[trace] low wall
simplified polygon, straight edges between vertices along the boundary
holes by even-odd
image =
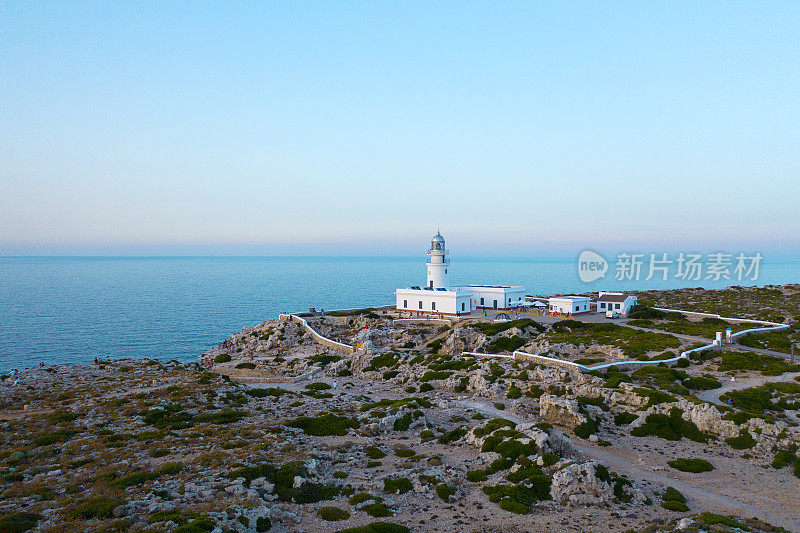
[[[681,310],[677,309],[655,307],[652,309],[668,312],[677,312],[688,315],[693,315],[705,317],[716,318],[731,322],[749,323],[758,324],[764,324],[770,326],[774,326],[782,328],[789,326],[785,324],[781,324],[763,320],[749,319],[730,317],[724,317],[718,314],[699,312]]]
[[[317,332],[310,326],[308,324],[306,320],[295,315],[280,314],[279,319],[283,321],[292,321],[301,325],[312,337],[317,342],[322,345],[335,351],[347,354],[351,354],[355,352],[355,348],[350,345],[338,342],[323,336]]]

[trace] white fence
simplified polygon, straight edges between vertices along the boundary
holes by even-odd
[[[493,358],[512,358],[518,360],[534,360],[549,366],[555,366],[585,372],[607,369],[611,367],[633,367],[653,365],[674,362],[684,358],[688,358],[689,354],[714,348],[718,346],[716,340],[710,344],[684,351],[679,356],[661,360],[639,361],[634,360],[606,363],[593,366],[588,366],[573,362],[546,356],[519,351],[514,351],[512,355],[491,354],[472,352],[462,352],[462,355],[469,355]],[[664,308],[653,308],[658,310],[676,312],[719,318],[728,321],[734,321],[769,325],[765,327],[748,329],[732,334],[732,338],[750,333],[786,329],[790,325],[758,320],[722,317],[717,314],[693,312]]]
[[[305,319],[295,315],[281,314],[278,319],[285,321],[293,321],[299,324],[319,343],[336,351],[351,354],[355,352],[355,347],[350,345],[338,342],[323,336],[320,334],[309,325]]]

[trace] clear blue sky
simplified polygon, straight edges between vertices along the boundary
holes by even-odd
[[[127,2],[0,2],[0,254],[145,254],[420,253],[437,226],[462,253],[530,253],[591,248],[739,250],[800,250],[800,3],[794,2],[465,2]]]

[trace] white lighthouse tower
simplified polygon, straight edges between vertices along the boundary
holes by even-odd
[[[448,252],[445,247],[445,240],[438,231],[431,241],[431,247],[428,252],[429,260],[426,264],[428,269],[427,282],[429,288],[438,289],[449,289],[449,284],[448,277],[449,259],[447,258]]]

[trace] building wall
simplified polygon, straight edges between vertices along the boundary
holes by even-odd
[[[399,289],[396,293],[396,309],[399,311],[407,311],[415,313],[454,315],[467,314],[471,311],[470,302],[470,295],[467,291],[462,294],[451,292],[444,292],[430,291],[421,290],[421,291]],[[420,310],[420,301],[423,307]]]
[[[600,302],[596,302],[597,311],[603,313],[610,310],[615,311],[622,315],[627,315],[631,308],[637,303],[638,299],[636,296],[628,296],[624,302]],[[601,303],[606,303],[606,308],[601,307]],[[619,303],[620,307],[618,308],[615,306]],[[611,304],[611,308],[607,307]]]
[[[520,287],[499,288],[491,287],[467,287],[472,293],[473,306],[476,308],[489,309],[494,309],[494,300],[497,300],[497,308],[506,310],[512,307],[516,307],[525,304],[525,293],[524,288]],[[483,303],[480,301],[483,297]]]
[[[565,314],[581,314],[590,312],[590,301],[588,297],[576,300],[572,299],[550,298],[548,302],[548,308],[550,312]]]

